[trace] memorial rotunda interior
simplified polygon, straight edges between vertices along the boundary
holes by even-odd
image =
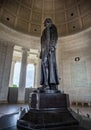
[[[40,86],[40,57],[39,59],[40,53],[40,38],[44,27],[43,23],[46,18],[51,18],[53,22],[56,26],[58,31],[58,36],[59,36],[58,40],[57,49],[57,59],[58,71],[60,83],[58,87],[61,91],[69,94],[70,102],[71,105],[79,106],[83,107],[86,106],[91,107],[91,0],[0,0],[0,103],[28,103],[29,93],[36,88]],[[26,76],[27,72],[26,72],[28,64],[34,64],[34,81],[32,87],[26,88]],[[21,62],[20,74],[18,83],[19,81],[18,87],[14,87],[13,79],[14,77],[14,67],[17,62]],[[30,78],[31,80],[31,75]]]

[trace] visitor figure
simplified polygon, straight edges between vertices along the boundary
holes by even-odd
[[[57,29],[55,25],[53,24],[51,19],[50,18],[46,18],[48,19],[45,19],[44,24],[45,28],[42,33],[41,40],[41,52],[40,56],[41,60],[41,77],[40,84],[44,87],[42,88],[49,89],[57,89],[57,84],[58,86],[59,82],[57,71],[56,58],[56,47],[58,36]]]

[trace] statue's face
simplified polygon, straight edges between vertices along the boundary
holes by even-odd
[[[49,18],[46,18],[44,22],[44,26],[46,27],[51,26],[52,22],[53,21]]]
[[[46,27],[50,26],[52,24],[49,22],[45,22],[44,25]]]

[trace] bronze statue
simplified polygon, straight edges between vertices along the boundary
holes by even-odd
[[[56,26],[53,24],[51,19],[50,18],[46,18],[48,19],[45,19],[44,24],[45,28],[42,33],[41,40],[41,52],[40,56],[41,60],[41,77],[40,84],[44,87],[42,88],[49,89],[57,89],[57,84],[58,86],[59,82],[57,71],[56,58],[56,46],[58,38],[58,35]]]
[[[56,58],[56,46],[58,37],[57,30],[51,19],[47,18],[44,23],[45,27],[45,28],[43,31],[41,38],[41,56],[40,54],[41,62],[41,79],[40,83],[42,86],[33,91],[30,95],[30,99],[29,97],[30,103],[30,107],[29,111],[24,114],[19,119],[17,122],[17,127],[22,130],[22,129],[27,130],[25,129],[32,130],[40,130],[44,129],[49,130],[63,130],[61,129],[70,130],[79,130],[79,122],[73,117],[68,108],[69,108],[69,98],[67,94],[63,94],[60,90],[58,90],[57,86],[59,83],[57,71]]]

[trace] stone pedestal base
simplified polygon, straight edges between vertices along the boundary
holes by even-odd
[[[78,130],[78,121],[75,119],[73,117],[69,111],[68,112],[69,102],[68,95],[64,94],[61,94],[58,90],[58,92],[49,91],[51,92],[36,92],[38,91],[34,92],[30,95],[30,109],[22,118],[17,121],[17,126],[22,129],[35,130],[43,130],[41,129],[50,130]]]

